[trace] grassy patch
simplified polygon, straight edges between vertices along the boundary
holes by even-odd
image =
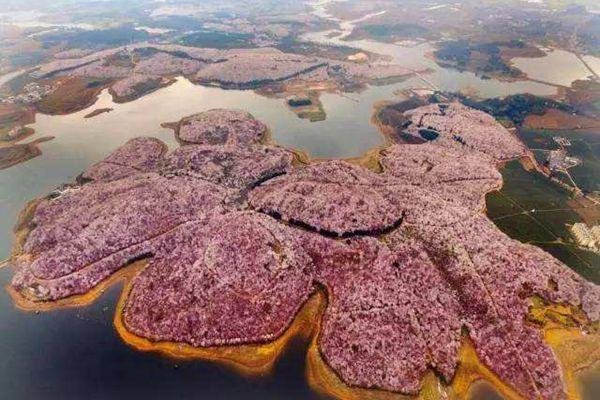
[[[597,284],[600,284],[600,255],[593,252],[580,249],[570,245],[555,243],[542,243],[537,245],[554,256],[556,258],[560,260],[586,279]]]
[[[287,53],[292,53],[318,57],[325,57],[340,60],[346,60],[348,56],[353,55],[358,51],[356,48],[345,46],[322,45],[309,42],[298,41],[294,36],[288,36],[281,39],[275,47],[280,50]]]
[[[410,23],[399,23],[395,24],[369,24],[355,29],[349,39],[360,38],[368,38],[380,41],[388,41],[390,42],[408,38],[409,39],[422,37],[426,35],[430,32],[429,29],[419,25]]]
[[[188,46],[207,48],[229,49],[234,48],[247,48],[254,47],[256,46],[252,43],[253,35],[241,33],[236,33],[213,31],[199,31],[183,36],[178,43]]]
[[[514,161],[507,164],[502,171],[505,186],[499,191],[489,193],[486,198],[487,214],[501,230],[509,236],[522,242],[533,244],[549,252],[584,277],[595,282],[600,282],[600,256],[592,252],[579,249],[574,242],[566,225],[582,221],[580,217],[568,203],[571,199],[570,194],[554,184],[544,176],[536,172],[530,172],[523,169],[519,162]]]
[[[600,132],[563,131],[541,130],[531,130],[523,129],[519,132],[521,137],[530,148],[543,149],[556,149],[559,147],[553,139],[554,136],[561,136],[567,138],[571,142],[571,146],[566,147],[568,154],[578,158],[583,162],[579,165],[568,170],[576,183],[583,191],[588,193],[595,192],[600,192]]]
[[[572,112],[572,108],[569,105],[553,100],[528,94],[517,94],[499,98],[492,98],[480,101],[463,96],[457,95],[458,99],[466,105],[480,110],[499,118],[511,120],[515,125],[520,125],[529,114],[542,115],[547,109],[552,108],[567,112]]]
[[[134,29],[132,26],[121,26],[123,27],[105,29],[89,30],[62,31],[49,33],[39,36],[45,48],[63,44],[70,48],[78,48],[113,47],[149,39],[150,35],[146,31]]]
[[[513,67],[505,62],[500,55],[502,48],[523,48],[524,42],[517,40],[505,42],[495,42],[473,43],[467,40],[455,40],[442,42],[439,49],[433,53],[437,60],[441,63],[448,66],[453,66],[459,69],[467,69],[480,74],[497,74],[511,76],[519,76],[521,71]]]
[[[493,221],[500,229],[506,233],[510,232],[511,237],[525,243],[534,242],[551,242],[555,240],[555,236],[530,215],[523,214],[496,219]]]

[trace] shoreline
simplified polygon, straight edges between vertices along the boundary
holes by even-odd
[[[227,346],[218,346],[202,348],[183,343],[164,341],[153,341],[130,332],[123,321],[123,311],[135,278],[147,265],[147,260],[140,260],[125,267],[108,277],[87,293],[51,302],[43,301],[39,302],[31,301],[8,285],[6,288],[18,309],[27,312],[36,312],[86,306],[94,302],[109,288],[118,283],[123,284],[114,312],[113,325],[123,342],[137,351],[158,353],[169,358],[185,360],[199,360],[219,363],[246,377],[255,377],[272,373],[277,362],[285,353],[294,337],[310,341],[306,354],[306,366],[305,373],[308,384],[314,391],[339,399],[361,399],[384,400],[417,399],[430,400],[446,398],[466,398],[476,383],[484,381],[509,400],[525,398],[500,380],[478,357],[468,336],[463,336],[459,354],[459,365],[451,381],[446,384],[430,372],[424,379],[418,396],[412,396],[383,390],[359,388],[347,385],[326,362],[318,347],[322,320],[328,301],[328,296],[322,288],[317,289],[298,310],[292,321],[279,337],[270,342]],[[570,327],[568,321],[580,319],[580,311],[559,304],[537,305],[533,302],[528,315],[536,322],[543,324],[544,341],[552,348],[563,370],[568,400],[581,400],[577,373],[591,368],[600,362],[600,350],[595,344],[598,337],[597,333],[585,335],[580,328]],[[16,241],[11,260],[26,256],[22,252],[22,245],[29,232],[31,219],[39,200],[33,200],[22,210],[15,228]],[[379,151],[375,151],[370,157],[378,160]],[[556,322],[557,315],[562,318],[567,322]]]

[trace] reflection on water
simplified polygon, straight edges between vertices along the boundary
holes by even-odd
[[[592,73],[573,53],[559,49],[554,49],[546,53],[546,56],[535,58],[517,57],[512,60],[513,65],[521,70],[531,78],[559,85],[570,86],[573,81],[580,79],[587,79]],[[597,65],[600,59],[592,56],[585,57],[589,63],[594,63]]]
[[[187,115],[208,109],[222,107],[247,109],[271,128],[274,140],[283,145],[308,151],[313,157],[353,157],[383,143],[383,138],[369,121],[373,103],[380,99],[393,97],[394,90],[410,83],[368,89],[360,95],[360,101],[334,94],[326,94],[322,96],[323,105],[328,115],[325,121],[312,123],[296,117],[285,105],[283,100],[266,98],[249,91],[224,90],[193,85],[181,77],[176,83],[130,103],[114,104],[106,91],[102,93],[97,103],[88,109],[68,115],[59,116],[37,115],[35,124],[31,125],[36,131],[34,138],[50,135],[56,136],[54,140],[41,144],[42,155],[29,161],[0,171],[0,240],[0,259],[7,257],[11,240],[10,228],[14,222],[17,214],[27,200],[40,196],[62,183],[72,181],[83,169],[104,157],[128,139],[142,135],[154,136],[166,142],[172,147],[177,146],[171,130],[160,128],[162,122],[175,121]],[[83,118],[91,109],[113,107],[113,111],[88,119]]]
[[[350,157],[362,154],[367,149],[380,145],[384,141],[369,124],[370,109],[369,98],[357,103],[350,98],[337,95],[324,95],[323,102],[328,116],[326,120],[312,123],[307,120],[296,118],[281,99],[271,99],[260,96],[251,91],[233,90],[225,90],[194,85],[182,77],[177,83],[133,102],[124,104],[113,104],[107,92],[103,92],[98,102],[90,109],[66,116],[39,116],[34,127],[38,132],[48,134],[52,132],[60,133],[62,145],[70,149],[76,149],[97,154],[99,149],[91,144],[99,139],[102,150],[114,149],[115,144],[122,143],[124,138],[142,135],[159,135],[168,141],[172,136],[169,130],[162,129],[159,123],[177,120],[187,115],[213,108],[243,108],[268,125],[271,129],[276,140],[284,145],[305,150],[315,157]],[[88,119],[82,118],[91,109],[111,107],[114,111]],[[340,131],[344,132],[344,140],[340,140]]]
[[[480,381],[475,383],[471,389],[469,393],[469,400],[504,400],[504,397],[499,394],[490,384],[485,381]]]
[[[390,43],[384,43],[366,39],[349,41],[342,39],[352,32],[354,25],[354,21],[347,21],[340,23],[342,34],[337,36],[331,37],[330,33],[340,31],[337,29],[308,33],[302,36],[302,40],[323,44],[342,46],[349,46],[360,50],[367,51],[389,57],[392,63],[399,64],[417,70],[430,69],[429,73],[425,74],[425,78],[439,89],[446,91],[476,91],[481,97],[501,97],[517,93],[530,93],[542,96],[546,96],[556,94],[556,88],[539,82],[525,81],[508,82],[495,79],[483,79],[470,72],[462,72],[449,68],[441,67],[431,59],[431,54],[435,49],[432,45],[426,42],[411,46],[407,46]],[[417,79],[414,83],[416,87],[428,87],[429,83]],[[319,8],[319,15],[327,15]],[[339,21],[333,17],[328,17],[333,21]],[[576,63],[581,64],[578,59]],[[537,64],[539,68],[542,64]]]
[[[67,399],[97,399],[134,397],[192,399],[255,399],[313,399],[319,397],[309,389],[304,376],[305,343],[296,343],[278,365],[274,375],[254,380],[247,380],[217,365],[200,362],[176,362],[151,354],[141,353],[129,348],[120,340],[112,326],[114,308],[120,287],[114,287],[93,305],[80,309],[62,310],[37,315],[16,311],[6,291],[0,291],[0,385],[4,398],[26,399],[39,397]],[[246,109],[270,126],[275,141],[283,145],[307,151],[314,157],[353,157],[382,144],[383,138],[369,121],[374,103],[380,100],[392,99],[396,90],[427,86],[417,76],[396,84],[369,88],[360,93],[347,96],[323,93],[321,100],[327,115],[327,120],[313,123],[298,118],[286,107],[283,100],[266,98],[249,91],[227,90],[196,86],[181,77],[176,83],[130,103],[114,105],[106,91],[102,93],[97,103],[87,110],[64,116],[36,115],[35,138],[50,135],[57,138],[41,145],[42,155],[25,163],[0,171],[0,259],[8,257],[12,239],[11,228],[18,212],[27,200],[43,195],[61,183],[72,181],[84,168],[101,159],[128,139],[142,135],[156,136],[172,147],[176,145],[171,131],[160,127],[160,123],[177,120],[192,113],[218,107]],[[390,56],[393,61],[416,69],[431,68],[426,78],[443,89],[453,91],[476,88],[482,96],[500,96],[521,92],[549,95],[555,92],[555,87],[533,82],[502,82],[495,80],[483,80],[470,73],[441,68],[425,56],[434,49],[426,43],[410,47],[368,41],[340,42],[338,38],[327,38],[327,32],[305,35],[307,40],[347,45]],[[597,377],[586,385],[588,399],[599,398]],[[89,119],[83,118],[91,109],[110,107],[115,110]],[[0,283],[3,287],[10,279],[11,272],[4,268],[0,273]],[[483,396],[474,399],[493,399],[484,387]],[[353,25],[345,23],[343,27],[347,32]]]
[[[213,363],[174,361],[155,354],[138,352],[123,343],[112,326],[113,314],[120,287],[109,289],[95,304],[85,308],[61,310],[38,314],[17,312],[5,290],[0,291],[0,355],[0,391],[2,399],[53,399],[70,400],[93,399],[101,400],[112,399],[246,399],[250,400],[285,399],[319,399],[320,397],[309,388],[304,377],[304,360],[307,343],[294,343],[277,365],[274,374],[253,379],[244,378],[232,371]],[[0,272],[0,281],[7,282],[9,278],[9,271],[3,268]]]
[[[21,75],[27,71],[27,69],[19,69],[21,70],[14,71],[0,76],[0,87],[1,87],[13,79]]]
[[[595,400],[600,399],[600,364],[597,364],[594,368],[590,369],[579,374],[580,382],[581,382],[582,400]]]
[[[274,375],[254,380],[247,380],[217,365],[200,362],[181,363],[177,370],[173,362],[155,355],[139,353],[127,347],[118,337],[112,325],[113,312],[119,288],[114,287],[94,304],[85,308],[58,311],[36,315],[16,311],[6,291],[0,292],[0,384],[4,398],[26,399],[39,397],[69,399],[93,398],[98,399],[135,397],[193,399],[315,399],[320,398],[308,387],[304,374],[305,343],[299,343],[279,362]],[[0,172],[0,260],[8,256],[12,240],[11,227],[15,224],[17,214],[27,200],[43,195],[61,183],[71,181],[87,166],[99,160],[130,138],[142,135],[156,136],[172,147],[176,145],[172,131],[159,127],[161,122],[177,120],[186,115],[216,107],[235,107],[247,109],[270,126],[275,140],[286,145],[307,150],[314,156],[346,157],[360,154],[365,150],[381,144],[383,139],[369,122],[372,104],[381,96],[391,96],[392,88],[370,90],[363,93],[364,101],[359,102],[337,95],[323,95],[323,104],[329,115],[326,121],[314,123],[299,119],[287,108],[282,100],[268,99],[247,91],[232,91],[196,86],[182,78],[173,85],[128,104],[113,104],[108,94],[104,92],[97,103],[90,109],[64,116],[36,115],[36,137],[54,134],[56,139],[42,144],[42,156]],[[91,109],[111,107],[115,110],[89,119],[83,118]],[[9,283],[11,272],[4,268],[0,273],[0,285]]]
[[[414,87],[422,87],[423,83],[417,76],[396,84],[371,87],[359,93],[343,96],[336,94],[322,94],[321,99],[327,117],[325,121],[313,122],[297,118],[286,106],[284,100],[266,98],[251,91],[225,90],[194,85],[182,77],[176,83],[130,103],[114,104],[106,90],[102,93],[97,103],[86,110],[68,115],[59,116],[37,115],[35,124],[31,125],[37,132],[33,138],[51,135],[56,138],[41,145],[42,156],[0,172],[0,215],[8,216],[0,223],[0,253],[0,258],[7,257],[10,240],[8,228],[26,200],[42,195],[63,182],[72,181],[84,168],[101,159],[130,138],[142,135],[156,136],[172,146],[176,145],[171,131],[160,127],[161,122],[175,121],[187,115],[213,108],[244,108],[271,127],[273,138],[282,145],[302,150],[317,158],[341,158],[357,156],[372,148],[383,144],[383,138],[370,122],[374,104],[381,99],[394,99],[394,91]],[[110,107],[115,110],[89,119],[82,118],[93,109]],[[423,50],[418,48],[402,48],[411,57]],[[454,85],[460,85],[460,80],[455,80]]]

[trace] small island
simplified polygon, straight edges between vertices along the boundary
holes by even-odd
[[[89,119],[104,113],[107,113],[113,111],[113,108],[98,108],[85,115],[84,118]]]

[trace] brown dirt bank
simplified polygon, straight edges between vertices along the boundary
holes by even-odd
[[[111,94],[112,98],[115,103],[125,103],[133,101],[138,99],[144,96],[154,92],[160,89],[171,85],[176,82],[176,79],[172,77],[165,77],[163,78],[158,78],[154,80],[150,80],[145,84],[136,85],[132,87],[133,91],[132,93],[125,96],[119,96],[111,87],[108,92]]]
[[[543,57],[547,54],[536,46],[526,45],[522,47],[510,47],[502,46],[500,49],[500,55],[504,61],[509,62],[514,58],[519,57],[535,58],[539,58]]]
[[[485,381],[506,400],[521,400],[525,399],[512,388],[501,381],[478,357],[473,343],[465,335],[460,351],[460,364],[452,381],[446,384],[440,381],[432,372],[423,379],[421,393],[417,396],[409,396],[380,390],[357,388],[346,385],[324,360],[318,348],[319,334],[315,334],[308,349],[306,363],[306,375],[310,386],[321,394],[342,400],[398,400],[417,399],[421,400],[468,399],[472,388],[478,382]],[[600,350],[596,344],[600,337],[595,330],[593,334],[583,334],[580,329],[574,327],[574,320],[581,318],[580,311],[569,307],[558,305],[545,305],[533,299],[533,304],[530,310],[531,321],[544,327],[544,338],[555,353],[564,372],[568,400],[581,400],[581,394],[578,373],[595,365],[600,359]],[[313,332],[320,332],[321,319],[318,320],[319,326]]]
[[[31,303],[20,293],[10,292],[16,303],[22,308],[28,310],[44,310],[56,307],[75,306],[89,303],[99,296],[107,286],[118,280],[125,280],[126,284],[119,301],[114,321],[115,327],[125,342],[137,350],[152,351],[176,358],[209,360],[222,363],[246,375],[263,374],[269,372],[292,338],[296,337],[311,338],[312,342],[307,357],[307,377],[312,387],[321,392],[340,399],[391,399],[414,398],[384,391],[351,387],[344,383],[326,363],[318,348],[321,317],[327,305],[327,296],[319,291],[306,302],[291,324],[279,338],[264,344],[199,348],[180,343],[151,341],[133,334],[127,330],[122,320],[125,303],[131,292],[134,277],[145,267],[145,262],[137,262],[105,281],[97,288],[81,296],[74,296],[65,300],[52,303],[44,302]],[[597,334],[584,336],[579,329],[579,311],[560,306],[547,306],[534,302],[530,310],[531,322],[544,328],[546,339],[557,355],[563,368],[570,400],[579,398],[574,378],[575,371],[587,367],[600,358]],[[522,398],[484,366],[478,358],[472,344],[464,337],[460,355],[460,366],[449,385],[442,383],[431,372],[423,381],[423,388],[417,398],[426,399],[451,398],[466,398],[473,383],[483,379],[489,382],[508,399]],[[16,229],[18,238],[14,256],[28,257],[20,252],[20,245],[31,228],[31,216],[36,204],[31,202],[22,215]],[[379,165],[379,149],[375,149],[354,161],[376,169]]]
[[[85,115],[84,118],[89,119],[87,118],[92,118],[96,116],[101,114],[106,113],[113,111],[113,108],[101,108],[99,109],[93,110],[93,111]]]
[[[137,350],[157,353],[178,359],[199,360],[221,363],[246,376],[264,375],[271,372],[278,359],[282,356],[291,340],[297,337],[310,341],[306,362],[306,377],[311,387],[318,392],[339,399],[361,399],[384,400],[419,399],[427,400],[468,398],[474,384],[484,380],[507,399],[523,399],[514,390],[505,384],[482,363],[468,337],[464,336],[460,354],[460,366],[451,382],[443,383],[432,372],[424,378],[419,396],[409,396],[380,390],[356,388],[345,384],[340,378],[326,363],[318,348],[321,319],[327,304],[327,295],[320,289],[306,302],[284,333],[274,341],[266,343],[204,348],[195,347],[185,344],[170,342],[154,342],[130,333],[122,322],[122,313],[134,279],[147,265],[143,260],[133,263],[104,281],[88,293],[53,302],[33,302],[11,288],[6,287],[18,308],[27,311],[46,311],[58,308],[85,306],[93,302],[115,283],[124,282],[124,287],[117,305],[114,320],[115,329],[126,343]],[[598,340],[597,327],[590,327],[592,334],[583,334],[579,327],[581,323],[586,323],[579,310],[560,305],[547,305],[533,299],[529,314],[530,322],[543,327],[545,340],[552,348],[558,358],[563,370],[569,400],[580,400],[577,372],[589,367],[600,358],[600,349],[597,345]],[[19,217],[15,230],[17,238],[12,257],[27,257],[22,252],[21,248],[31,228],[31,219],[38,202],[33,200],[24,209]],[[370,163],[378,159],[376,151],[370,153]]]
[[[35,115],[34,111],[29,108],[20,105],[12,104],[4,103],[6,104],[0,104],[0,129],[9,126],[22,125],[26,125],[35,122]]]
[[[286,350],[292,339],[300,337],[306,340],[313,336],[316,325],[316,321],[322,313],[324,304],[324,296],[320,291],[310,297],[298,313],[292,323],[279,338],[271,342],[231,346],[209,347],[196,347],[186,344],[171,342],[154,342],[142,337],[137,336],[129,332],[123,323],[122,316],[125,304],[132,285],[132,280],[128,280],[126,284],[117,306],[114,322],[115,328],[123,340],[129,345],[139,351],[147,351],[158,352],[166,356],[178,359],[195,359],[222,363],[245,376],[257,376],[271,373],[276,362]]]
[[[593,128],[600,128],[600,120],[579,115],[576,115],[555,109],[548,109],[544,114],[540,115],[531,114],[526,117],[523,123],[524,128],[537,129],[562,130],[588,129]]]
[[[8,168],[36,157],[42,154],[41,150],[39,149],[38,144],[45,141],[51,140],[54,137],[45,137],[32,142],[24,144],[16,144],[4,147],[0,147],[0,170]]]
[[[54,115],[64,115],[79,111],[87,108],[95,103],[100,93],[106,86],[106,82],[77,77],[70,77],[66,78],[59,78],[56,90],[55,90],[36,104],[37,110],[45,114]]]

